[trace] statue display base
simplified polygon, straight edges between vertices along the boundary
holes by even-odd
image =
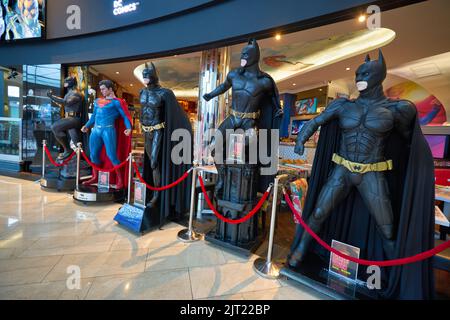
[[[143,234],[148,232],[154,229],[160,225],[160,216],[159,207],[155,207],[151,208],[145,207],[145,208],[128,204],[124,204],[119,210],[114,219],[117,223],[126,229],[134,233],[139,234]]]
[[[61,177],[58,173],[54,172],[55,173],[50,173],[46,174],[41,178],[40,183],[41,189],[51,191],[51,190],[60,192],[63,191],[72,191],[75,189],[76,183],[76,178],[66,178],[62,176]]]
[[[44,174],[40,181],[41,189],[51,191],[74,191],[76,184],[76,159],[74,156],[68,163],[61,167],[50,170]],[[62,161],[58,160],[56,161],[59,163]]]
[[[354,282],[336,275],[328,271],[328,264],[321,260],[317,255],[309,254],[301,265],[294,269],[286,266],[280,270],[280,275],[284,276],[312,289],[335,300],[374,300],[379,299],[377,291],[368,289],[365,282],[358,280]]]
[[[107,190],[98,189],[96,185],[88,186],[79,185],[79,187],[75,188],[73,196],[74,200],[81,202],[85,204],[90,203],[117,202],[120,202],[124,200],[126,194],[125,189],[118,190],[111,188]]]
[[[243,244],[234,244],[230,242],[221,240],[222,235],[217,233],[215,228],[209,232],[205,236],[205,240],[215,245],[225,248],[245,257],[249,257],[253,253],[256,251],[263,242],[266,234],[261,231],[257,237],[253,241]]]

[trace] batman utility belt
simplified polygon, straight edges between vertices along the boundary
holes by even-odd
[[[255,120],[259,118],[260,114],[260,111],[254,112],[249,113],[236,111],[232,109],[230,109],[230,114],[236,117],[243,119],[253,119]]]
[[[152,126],[145,126],[141,125],[143,131],[146,132],[151,132],[157,130],[159,130],[165,128],[165,122],[163,122],[156,125]]]
[[[341,165],[348,169],[350,172],[363,174],[369,172],[376,172],[392,170],[393,168],[393,164],[392,160],[382,161],[384,162],[370,163],[359,163],[350,161],[342,157],[335,153],[334,152],[332,159],[333,162],[339,165]]]

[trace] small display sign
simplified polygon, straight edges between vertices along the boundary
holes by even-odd
[[[358,264],[343,258],[331,252],[330,259],[329,268],[329,272],[333,273],[348,280],[355,281],[357,277],[358,269]],[[344,254],[355,258],[359,258],[360,252],[360,248],[355,247],[332,239],[332,248],[336,249]]]
[[[97,185],[99,190],[109,190],[109,172],[105,172],[99,171],[98,178],[98,185]]]
[[[244,163],[245,159],[244,160],[245,146],[245,138],[244,134],[230,134],[229,139],[229,146],[227,158],[227,161],[232,162],[240,163]]]
[[[134,196],[134,205],[138,207],[145,208],[146,204],[146,188],[145,184],[138,181],[135,181]]]

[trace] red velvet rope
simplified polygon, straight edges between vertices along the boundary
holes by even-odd
[[[90,160],[82,150],[81,153],[83,157],[90,166],[94,169],[98,171],[104,172],[108,172],[110,173],[126,165],[128,161],[128,158],[124,161],[118,165],[113,167],[114,168],[108,169],[101,168],[97,167],[94,163],[93,164]]]
[[[66,159],[62,162],[61,163],[57,163],[52,157],[50,151],[46,145],[44,145],[44,149],[47,156],[49,160],[53,165],[57,167],[61,167],[65,165],[74,157],[76,153],[74,152]]]
[[[289,196],[285,191],[283,191],[286,202],[295,216],[306,231],[323,247],[329,251],[343,258],[359,264],[368,266],[373,265],[382,267],[403,265],[425,260],[450,247],[450,240],[430,250],[405,258],[382,261],[375,261],[360,259],[348,256],[337,250],[331,247],[326,243],[316,234],[312,231],[309,227],[302,219],[300,215],[296,210],[293,205]]]
[[[191,171],[191,169],[190,169],[183,174],[179,179],[173,182],[168,185],[161,187],[155,187],[150,185],[144,180],[139,171],[139,169],[136,163],[134,161],[133,163],[133,167],[139,180],[146,185],[147,188],[153,191],[163,191],[171,188],[177,185],[187,178]]]
[[[198,175],[198,177],[202,191],[205,197],[205,199],[207,203],[210,208],[219,219],[227,223],[234,224],[239,224],[245,222],[258,212],[265,201],[269,195],[271,187],[269,187],[255,207],[255,208],[250,211],[247,215],[239,219],[234,220],[225,217],[216,210],[207,194],[202,177]]]

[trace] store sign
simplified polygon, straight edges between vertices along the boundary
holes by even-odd
[[[121,15],[132,12],[137,10],[137,9],[140,4],[140,2],[135,2],[123,5],[123,0],[114,0],[113,3],[114,8],[113,10],[113,14],[116,16]]]

